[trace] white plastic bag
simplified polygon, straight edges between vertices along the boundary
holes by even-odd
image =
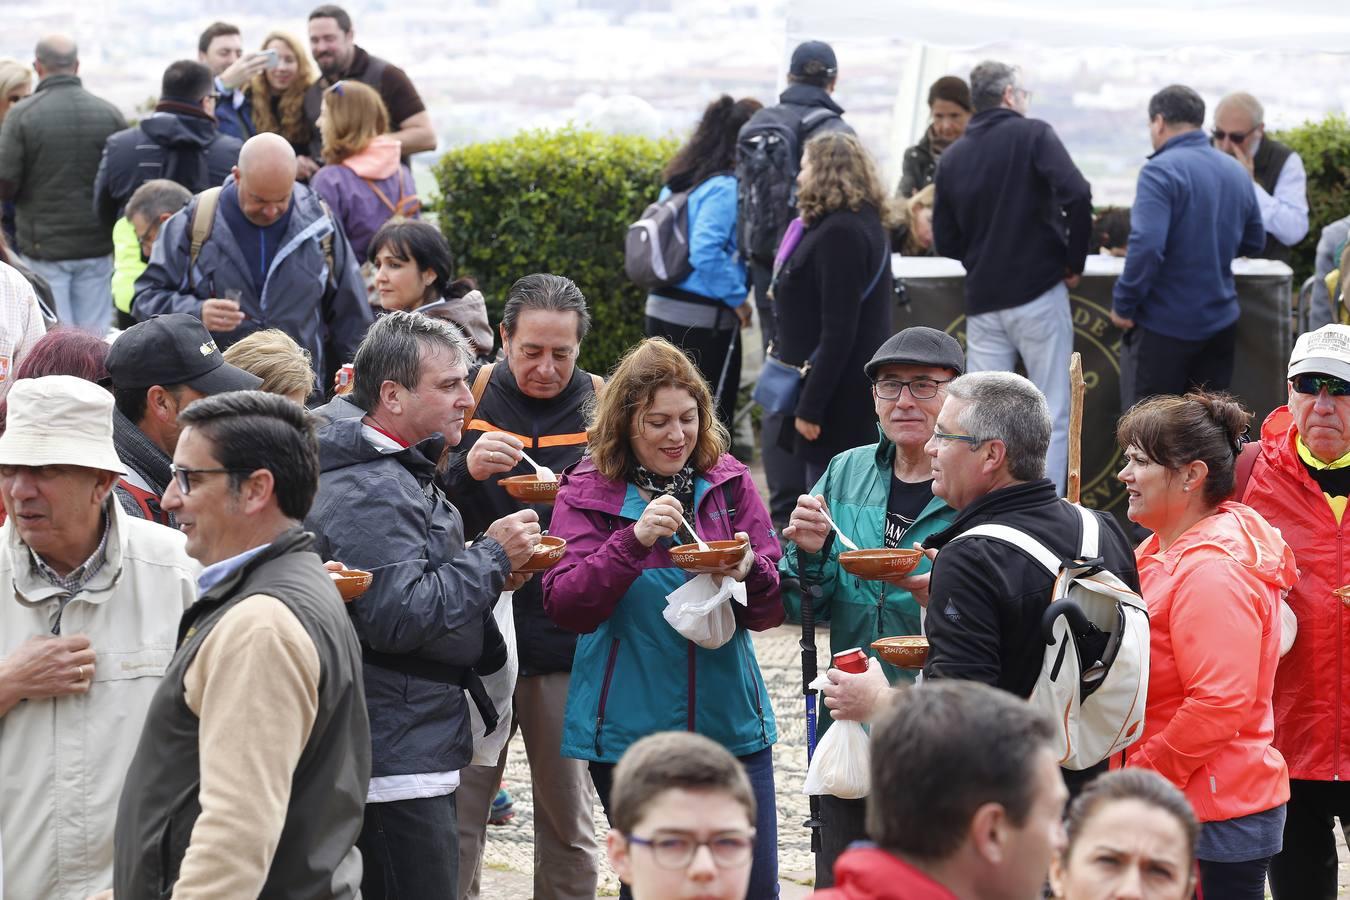
[[[466,693],[465,697],[470,711],[474,753],[471,764],[476,765],[495,766],[511,734],[512,700],[519,669],[518,654],[512,607],[513,592],[501,592],[493,610],[494,619],[506,645],[508,661],[495,673],[479,676],[498,714],[498,724],[491,734],[484,734],[485,726],[475,704]]]
[[[830,795],[843,799],[862,799],[870,793],[870,740],[860,722],[835,720],[817,744],[805,777],[803,792],[808,795]],[[820,690],[829,681],[823,674],[810,684],[813,689]]]
[[[734,600],[744,606],[748,603],[745,585],[729,577],[723,577],[720,589],[710,576],[705,574],[695,577],[667,596],[667,606],[663,613],[665,619],[682,636],[707,649],[716,649],[727,643],[735,634],[736,624],[730,602]]]

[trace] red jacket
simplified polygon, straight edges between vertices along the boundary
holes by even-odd
[[[813,900],[958,900],[956,895],[901,859],[879,848],[865,846],[848,850],[839,857],[835,864],[835,887],[816,891],[812,895]]]
[[[1242,499],[1278,528],[1298,559],[1299,579],[1287,600],[1299,623],[1295,642],[1278,667],[1274,687],[1275,745],[1287,760],[1290,778],[1325,781],[1350,779],[1350,717],[1342,713],[1350,693],[1350,612],[1332,591],[1350,581],[1345,519],[1339,525],[1325,497],[1300,460],[1294,443],[1295,429],[1287,406],[1274,411],[1263,425],[1259,453]]]
[[[1136,549],[1142,593],[1148,604],[1150,620],[1149,686],[1143,738],[1127,752],[1126,764],[1155,770],[1184,791],[1201,822],[1226,820],[1271,809],[1289,799],[1287,767],[1272,743],[1274,728],[1272,693],[1280,646],[1279,595],[1296,581],[1295,557],[1278,533],[1251,508],[1228,501],[1181,535],[1166,551],[1160,551],[1156,533]]]

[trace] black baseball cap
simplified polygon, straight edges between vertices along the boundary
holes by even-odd
[[[837,73],[837,61],[834,51],[828,43],[813,40],[805,42],[797,46],[792,55],[789,70],[790,74],[800,76],[815,75],[824,75],[832,77]],[[824,68],[823,72],[807,72],[807,65],[814,62]]]
[[[154,385],[166,386],[185,385],[205,395],[209,395],[238,390],[257,390],[262,384],[261,378],[225,362],[220,350],[200,320],[190,314],[175,313],[155,316],[131,327],[118,336],[110,348],[106,363],[114,388],[147,388]]]
[[[946,332],[923,326],[915,326],[900,331],[884,342],[863,370],[870,381],[875,378],[877,370],[886,365],[905,364],[942,367],[954,370],[958,376],[965,373],[965,360],[963,351],[958,341]]]

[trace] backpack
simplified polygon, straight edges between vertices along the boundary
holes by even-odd
[[[738,136],[736,174],[738,185],[737,241],[743,257],[767,264],[771,263],[781,237],[796,214],[796,180],[800,168],[802,136],[838,114],[829,108],[817,107],[802,114],[799,106],[779,105],[759,110],[741,129]]]
[[[625,239],[625,253],[624,268],[628,278],[641,288],[649,292],[678,284],[692,273],[693,267],[689,259],[689,233],[687,204],[692,188],[688,191],[673,192],[669,196],[646,207],[640,218],[629,226]]]
[[[362,177],[362,180],[390,212],[391,218],[401,218],[408,219],[419,214],[421,207],[419,198],[415,191],[410,194],[405,193],[404,174],[401,166],[397,177],[398,193],[396,198],[392,201],[383,191],[376,180]]]
[[[1098,555],[1100,524],[1091,510],[1075,505],[1083,521],[1081,550],[1077,559],[1063,560],[1031,536],[1013,527],[991,523],[976,526],[955,538],[986,537],[1012,545],[1047,569],[1055,578],[1051,601],[1042,618],[1041,631],[1047,645],[1042,669],[1028,702],[1055,722],[1059,765],[1070,770],[1084,770],[1123,750],[1142,736],[1148,683],[1150,641],[1148,612],[1144,600],[1104,566]]]
[[[188,292],[192,293],[194,289],[193,272],[202,248],[212,233],[215,213],[222,188],[218,186],[204,190],[197,195],[197,201],[190,214],[188,224],[190,239],[188,264],[186,276]],[[336,286],[336,274],[333,244],[333,236],[338,227],[326,202],[320,196],[319,201],[325,215],[329,218],[332,229],[321,240],[321,246],[328,271],[327,287]]]

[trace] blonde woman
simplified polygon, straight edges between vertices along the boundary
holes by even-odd
[[[385,105],[376,90],[356,81],[343,79],[324,91],[318,124],[322,138],[325,167],[314,176],[310,184],[327,203],[341,223],[357,257],[365,260],[373,236],[386,222],[396,218],[417,218],[420,208],[411,171],[401,160],[401,143],[388,135],[389,118]]]
[[[11,107],[32,92],[32,69],[27,65],[11,58],[0,58],[0,122],[2,122]],[[9,246],[15,246],[15,208],[12,200],[0,201],[0,220],[3,224],[3,235]]]
[[[287,397],[303,407],[314,390],[315,378],[310,355],[285,333],[277,329],[266,329],[252,334],[225,350],[223,354],[225,361],[262,379],[259,390]]]
[[[795,366],[811,362],[810,374],[804,381],[793,419],[775,440],[805,461],[808,486],[816,483],[835,454],[876,440],[875,415],[864,367],[884,340],[892,334],[890,253],[887,230],[897,223],[872,160],[854,135],[837,132],[814,137],[806,146],[798,179],[798,208],[804,227],[794,247],[780,247],[779,256],[787,255],[776,276],[773,301],[778,328],[774,356]]]
[[[309,54],[295,38],[282,32],[275,31],[268,34],[262,45],[263,51],[276,51],[278,63],[255,76],[246,89],[254,132],[272,132],[280,135],[289,142],[297,155],[298,177],[307,181],[321,166],[311,156],[315,125],[305,115],[304,100],[307,89],[314,82],[316,75]]]

